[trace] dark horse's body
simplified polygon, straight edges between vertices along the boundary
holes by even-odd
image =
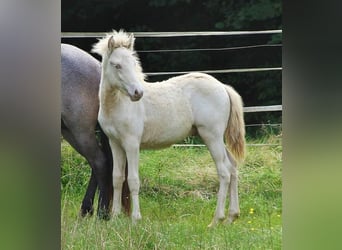
[[[112,186],[112,156],[108,141],[108,139],[98,126],[99,131],[100,144],[96,137],[95,130],[98,125],[97,120],[99,106],[98,93],[101,74],[101,67],[100,62],[86,52],[76,47],[66,44],[61,44],[61,58],[62,76],[61,89],[62,97],[61,120],[61,128],[63,137],[69,142],[71,146],[87,159],[92,169],[91,176],[85,196],[83,200],[80,212],[82,216],[93,213],[93,203],[97,185],[99,188],[99,194],[98,215],[102,218],[108,218],[113,189]],[[129,214],[130,210],[130,198],[127,182],[125,182],[122,194],[124,210]]]

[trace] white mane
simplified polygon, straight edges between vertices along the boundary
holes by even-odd
[[[103,58],[101,59],[106,59],[113,51],[116,48],[123,47],[128,49],[132,51],[134,53],[132,53],[136,60],[136,69],[140,76],[139,76],[142,80],[146,80],[146,75],[143,73],[140,61],[135,51],[134,50],[134,46],[135,38],[133,34],[134,33],[128,33],[121,29],[119,31],[113,30],[112,33],[107,33],[105,37],[100,39],[99,38],[97,43],[93,45],[93,47],[91,51],[98,54]],[[112,37],[114,39],[110,42],[112,46],[109,46],[110,40]]]
[[[108,45],[109,39],[113,36],[115,42],[115,46],[112,48],[124,47],[133,51],[134,51],[134,41],[135,39],[132,32],[130,35],[123,30],[121,28],[118,32],[114,30],[113,29],[112,33],[107,33],[105,37],[97,40],[100,40],[95,44],[93,46],[92,52],[96,53],[102,56],[103,57],[106,53],[110,53],[113,51],[108,51]]]

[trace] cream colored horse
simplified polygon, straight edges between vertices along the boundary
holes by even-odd
[[[245,132],[243,116],[243,107],[241,97],[232,87],[225,85],[209,75],[201,73],[193,73],[175,77],[163,82],[149,83],[145,82],[139,60],[133,49],[135,37],[122,31],[114,31],[94,45],[93,51],[102,56],[102,71],[99,95],[100,100],[99,121],[104,131],[108,136],[114,157],[113,170],[113,185],[114,189],[113,206],[113,216],[121,213],[121,191],[124,178],[124,172],[126,157],[128,162],[128,182],[132,197],[132,218],[134,223],[141,218],[139,203],[139,193],[140,183],[138,171],[140,149],[155,149],[169,146],[181,140],[190,135],[199,134],[206,144],[216,165],[219,178],[219,186],[217,206],[213,220],[209,226],[213,226],[225,218],[225,207],[226,197],[229,189],[230,204],[227,222],[233,222],[239,215],[237,163],[243,160],[245,148]],[[225,148],[224,139],[226,139],[230,152]]]

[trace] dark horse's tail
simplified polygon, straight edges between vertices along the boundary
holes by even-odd
[[[113,192],[112,177],[113,159],[112,152],[110,147],[108,138],[103,131],[99,124],[97,124],[98,129],[99,133],[99,138],[101,145],[102,148],[106,156],[108,166],[110,166],[108,176],[111,176],[110,180],[111,185],[110,190],[110,208],[112,205]],[[128,185],[127,179],[128,173],[127,161],[126,160],[125,173],[125,180],[123,184],[122,195],[122,204],[124,211],[127,215],[130,215],[131,211],[131,206],[130,191]]]

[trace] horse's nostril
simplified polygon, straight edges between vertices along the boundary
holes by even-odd
[[[143,92],[138,90],[136,90],[135,89],[134,96],[139,97],[141,97],[143,94]]]

